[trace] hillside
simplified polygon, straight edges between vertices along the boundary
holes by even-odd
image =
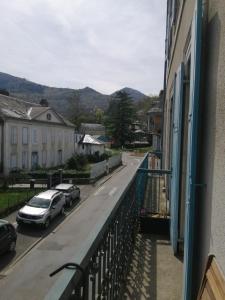
[[[93,112],[96,108],[100,108],[106,110],[108,106],[109,102],[111,98],[116,92],[111,95],[107,95],[100,93],[95,90],[88,87],[81,89],[77,89],[61,88],[51,87],[39,84],[29,81],[24,78],[17,77],[4,73],[0,73],[0,89],[5,89],[13,96],[26,100],[34,102],[39,103],[42,98],[47,99],[50,106],[51,106],[64,115],[68,117],[70,110],[71,106],[76,105],[79,101],[79,105],[88,112]],[[145,95],[133,89],[129,88],[125,88],[121,90],[128,92],[135,102],[142,100]]]

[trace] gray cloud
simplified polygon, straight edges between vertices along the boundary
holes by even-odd
[[[82,88],[88,86],[105,93],[110,93],[125,86],[135,88],[146,93],[158,93],[163,85],[163,77],[166,0],[36,0],[17,0],[11,1],[1,0],[0,7],[2,14],[0,20],[1,33],[0,38],[1,52],[0,61],[1,71],[26,78],[30,80],[49,85],[60,87]]]

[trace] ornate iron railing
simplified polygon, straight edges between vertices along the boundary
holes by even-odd
[[[97,235],[95,240],[85,256],[80,266],[76,266],[75,262],[66,265],[55,271],[61,271],[63,268],[72,269],[73,275],[65,285],[65,281],[63,286],[58,285],[57,288],[51,290],[46,299],[120,299],[122,288],[125,283],[133,248],[135,238],[139,225],[139,214],[144,195],[142,189],[145,189],[146,177],[141,173],[137,173],[126,188],[123,194],[112,211],[110,216]],[[147,154],[142,162],[141,167],[148,168],[148,156]]]

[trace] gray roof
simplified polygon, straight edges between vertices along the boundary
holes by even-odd
[[[86,128],[89,129],[87,128],[92,129],[105,129],[105,127],[101,124],[99,124],[95,123],[97,124],[93,123],[81,123],[80,127],[81,125],[82,128]]]
[[[0,116],[7,118],[7,117],[12,118],[29,120],[33,120],[41,114],[51,109],[62,121],[66,126],[70,126],[74,127],[74,124],[73,124],[58,113],[53,109],[49,107],[44,107],[39,104],[29,102],[16,98],[9,96],[7,96],[0,94]]]
[[[158,107],[154,107],[150,109],[147,113],[147,114],[154,113],[162,113],[162,108]]]
[[[81,141],[80,139],[79,144],[89,144],[100,145],[104,145],[104,143],[103,143],[97,139],[90,135],[86,134],[81,138]]]

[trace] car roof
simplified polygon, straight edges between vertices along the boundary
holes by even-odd
[[[66,190],[74,186],[73,184],[60,184],[56,186],[55,189],[59,189]]]
[[[42,192],[35,196],[39,198],[50,199],[55,195],[59,193],[61,193],[57,190],[49,190]]]
[[[6,220],[0,219],[0,226],[7,224],[8,224],[10,223]]]

